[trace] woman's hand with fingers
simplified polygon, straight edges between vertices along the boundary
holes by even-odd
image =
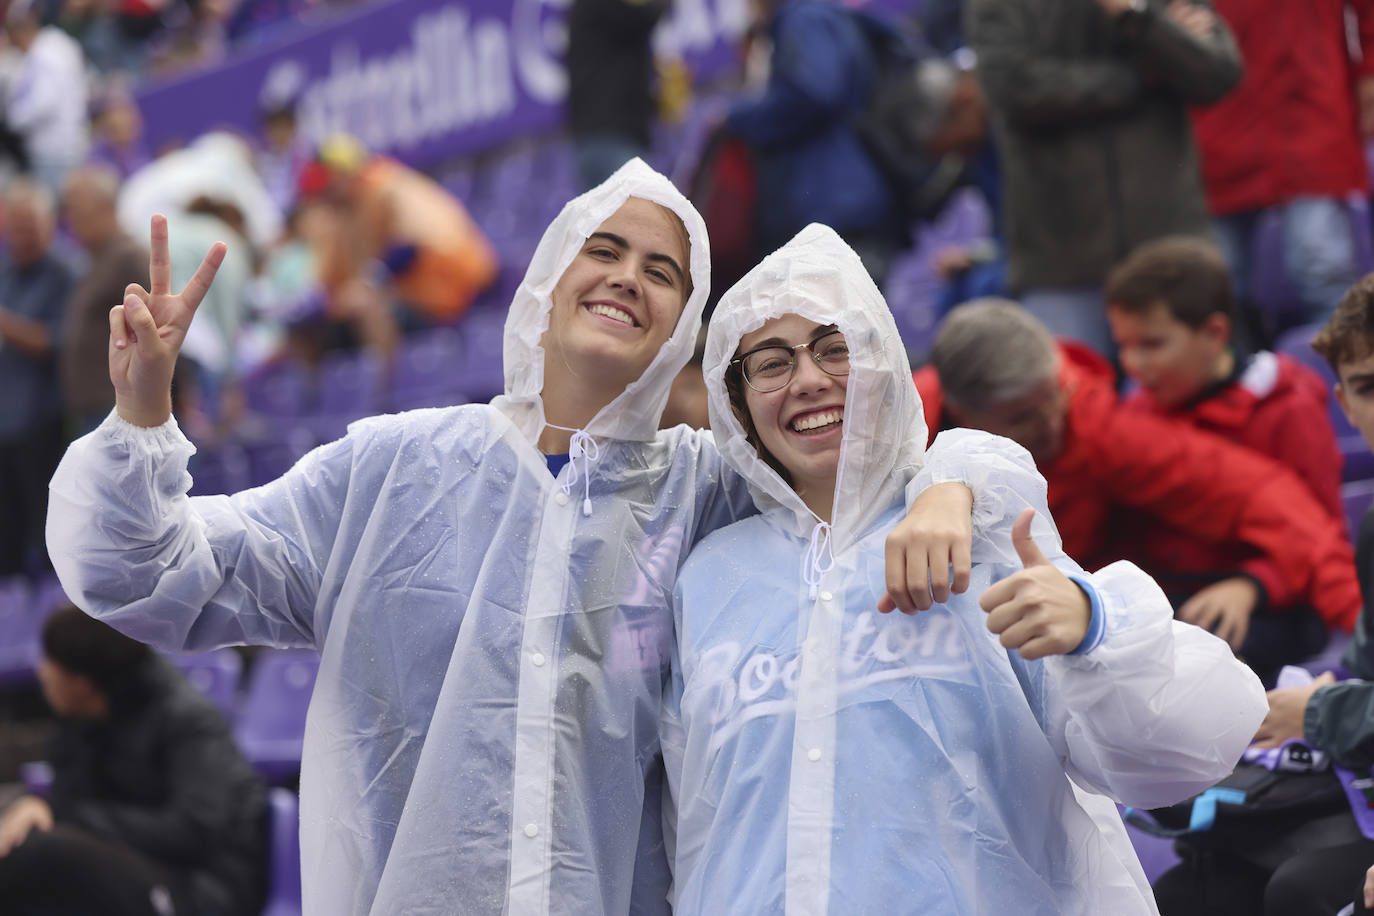
[[[177,357],[195,311],[206,294],[227,250],[221,241],[214,244],[193,276],[179,294],[170,293],[170,265],[166,217],[159,215],[152,218],[150,253],[150,290],[134,284],[126,288],[124,301],[110,311],[109,371],[116,394],[116,410],[121,418],[135,425],[149,427],[164,424],[171,414],[171,383]]]
[[[887,537],[885,544],[886,592],[878,604],[878,611],[888,613],[895,609],[912,614],[948,600],[950,595],[965,592],[970,582],[973,495],[967,486],[958,482],[946,482],[930,486],[915,500],[908,514]]]

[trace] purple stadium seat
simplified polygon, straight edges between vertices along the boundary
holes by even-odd
[[[241,382],[245,403],[250,412],[269,417],[298,417],[307,413],[312,405],[312,386],[306,370],[295,362],[284,360],[262,366],[245,376]]]
[[[362,352],[342,352],[327,356],[320,366],[317,414],[312,424],[319,442],[332,441],[344,435],[350,422],[379,413],[386,405],[383,374],[380,362],[370,354]]]
[[[36,680],[35,670],[40,654],[40,632],[44,615],[38,606],[28,581],[20,576],[0,579],[0,685],[31,684]]]
[[[190,495],[232,494],[251,486],[251,468],[248,456],[242,446],[231,443],[225,443],[213,448],[201,447],[192,459],[189,468],[193,480]]]
[[[1352,639],[1350,634],[1337,631],[1331,634],[1327,644],[1321,652],[1299,663],[1299,667],[1304,668],[1316,676],[1329,671],[1339,680],[1348,679],[1351,675],[1344,665],[1343,658],[1345,651]]]
[[[261,651],[254,659],[248,675],[248,685],[235,730],[236,739],[245,756],[270,783],[281,783],[298,774],[303,746],[305,719],[319,664],[318,653],[302,649]]]
[[[1333,394],[1329,401],[1329,414],[1340,451],[1344,459],[1343,478],[1346,482],[1374,478],[1374,456],[1358,431],[1348,422]],[[1279,336],[1274,348],[1276,352],[1287,354],[1317,372],[1330,385],[1335,385],[1336,378],[1324,359],[1312,349],[1310,342],[1318,329],[1319,325],[1305,325],[1288,330]]]
[[[188,681],[215,704],[228,721],[233,722],[235,718],[239,688],[243,667],[242,656],[232,648],[222,648],[201,653],[189,654],[171,654],[167,656],[170,662],[181,671]]]
[[[461,332],[455,327],[443,327],[413,335],[403,342],[393,373],[391,397],[393,408],[400,410],[422,407],[451,405],[462,401],[459,392],[459,377],[464,357],[464,346]]]
[[[295,792],[281,787],[269,789],[268,803],[269,857],[269,883],[267,901],[261,916],[301,916],[301,884],[299,838],[299,802]]]
[[[1366,512],[1374,501],[1374,478],[1347,482],[1342,485],[1341,493],[1348,533],[1353,542],[1359,530],[1360,524]]]
[[[895,261],[890,271],[883,291],[892,311],[903,341],[914,360],[919,361],[924,358],[933,343],[939,320],[936,309],[943,282],[934,269],[935,254],[942,248],[987,237],[992,222],[985,203],[977,192],[970,189],[955,194],[936,220],[916,227],[917,240],[914,247]]]
[[[281,419],[277,428],[264,432],[260,430],[261,438],[240,443],[247,458],[249,474],[249,486],[260,486],[281,476],[316,444],[316,434],[312,424],[302,419],[295,420]]]
[[[535,206],[528,215],[530,228],[541,234],[543,230],[556,216],[566,202],[579,193],[580,189],[572,147],[569,142],[552,141],[541,145],[536,152],[535,171],[536,182],[531,190],[535,198]]]
[[[377,359],[368,353],[341,352],[327,356],[321,364],[319,374],[319,400],[317,408],[321,414],[350,414],[356,417],[368,416],[376,412],[379,406],[382,371]]]
[[[466,402],[484,402],[504,391],[503,358],[504,328],[507,311],[503,309],[473,309],[464,318],[460,326],[462,335],[464,354],[458,374],[458,387]]]
[[[1266,212],[1259,217],[1252,242],[1250,290],[1267,333],[1277,335],[1308,320],[1306,307],[1301,303],[1285,268],[1284,243],[1280,216],[1274,212]],[[1374,269],[1374,235],[1368,201],[1353,197],[1346,203],[1351,225],[1357,271],[1362,275]]]
[[[55,610],[68,603],[69,599],[56,575],[50,573],[45,577],[32,584],[33,605],[44,619]]]

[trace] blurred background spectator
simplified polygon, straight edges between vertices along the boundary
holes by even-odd
[[[125,288],[132,283],[148,285],[148,254],[143,245],[124,232],[117,219],[118,175],[103,165],[88,165],[73,170],[68,176],[62,195],[62,215],[71,233],[86,255],[86,263],[66,304],[63,330],[58,355],[61,389],[67,415],[67,431],[73,436],[83,435],[96,427],[114,406],[114,392],[108,372],[109,314],[112,304],[122,301]]]
[[[20,58],[6,95],[6,122],[21,138],[29,170],[55,194],[59,193],[65,172],[83,160],[88,142],[87,115],[87,87],[84,58],[80,46],[58,27],[42,23],[37,0],[13,0],[5,15],[6,37]]]
[[[272,200],[283,214],[289,213],[295,202],[297,178],[313,156],[311,146],[300,133],[297,115],[301,78],[298,70],[285,69],[277,71],[277,81],[268,83],[264,88],[260,102],[261,145],[257,152],[257,168]]]
[[[1217,237],[1231,266],[1234,286],[1248,313],[1247,329],[1264,343],[1283,327],[1324,321],[1360,274],[1356,248],[1356,220],[1368,221],[1367,209],[1353,215],[1347,203],[1350,196],[1367,197],[1370,185],[1363,141],[1374,132],[1374,11],[1368,3],[1348,3],[1343,0],[1275,1],[1259,5],[1239,0],[1216,0],[1216,9],[1234,33],[1245,63],[1245,76],[1235,91],[1215,105],[1193,111],[1202,160],[1202,174]],[[1276,212],[1282,238],[1279,269],[1291,283],[1300,308],[1283,321],[1274,315],[1254,314],[1253,298],[1272,291],[1253,289],[1255,239],[1262,213]],[[1347,29],[1347,13],[1356,28]]]
[[[57,383],[56,350],[72,279],[71,270],[53,254],[56,214],[54,197],[45,184],[17,178],[5,188],[3,236],[6,249],[0,253],[0,431],[0,532],[0,576],[49,569],[44,541],[47,486],[64,447],[62,406]]]
[[[151,650],[69,605],[50,616],[43,627],[39,681],[59,725],[49,759],[54,777],[45,795],[25,794],[0,813],[0,894],[7,912],[22,916],[64,913],[104,913],[113,916],[149,916],[173,913],[188,916],[255,916],[265,896],[265,793],[262,783],[237,749],[222,715],[169,664]]]
[[[581,186],[586,189],[596,186],[632,157],[646,158],[651,144],[651,132],[657,109],[655,97],[655,72],[651,39],[654,28],[671,5],[671,0],[573,0],[569,11],[567,60],[568,84],[568,116]]]
[[[1100,291],[1108,269],[1138,244],[1170,233],[1205,235],[1209,229],[1186,104],[1215,102],[1241,79],[1241,63],[1229,31],[1204,2],[1172,0],[1187,5],[1187,19],[1168,16],[1159,0],[1050,0],[968,0],[967,33],[996,124],[1005,188],[1005,224],[1009,250],[1008,284],[1022,302],[1056,334],[1077,338],[1105,355],[1113,352]]]
[[[322,144],[315,159],[301,172],[299,188],[303,223],[311,227],[306,236],[315,248],[322,319],[331,327],[348,329],[356,341],[389,364],[395,352],[401,328],[456,320],[495,278],[498,264],[494,250],[461,203],[428,177],[388,157],[369,154],[354,137],[335,135]],[[321,337],[320,346],[327,347],[331,341]]]
[[[94,143],[88,155],[88,161],[105,165],[112,169],[121,181],[148,164],[152,157],[144,139],[142,115],[135,100],[122,80],[115,78],[94,93],[90,107]]]
[[[895,254],[909,244],[909,226],[886,175],[866,147],[854,123],[856,115],[864,109],[877,84],[879,70],[866,24],[851,9],[829,0],[755,0],[760,47],[767,47],[767,77],[760,89],[733,100],[723,126],[729,134],[743,139],[754,150],[758,163],[757,257],[775,250],[811,221],[833,227],[858,254],[878,285],[882,287]]]

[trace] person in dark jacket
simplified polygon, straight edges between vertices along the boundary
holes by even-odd
[[[1210,230],[1186,106],[1214,102],[1240,81],[1242,71],[1235,43],[1224,24],[1203,0],[1172,0],[1183,5],[1168,13],[1160,0],[968,0],[965,29],[990,103],[1004,182],[1004,224],[1009,250],[1008,287],[1058,336],[1074,337],[1105,353],[1112,352],[1100,289],[1109,269],[1140,243],[1169,234],[1207,235]]]
[[[235,747],[226,723],[212,705],[150,649],[69,605],[53,614],[45,624],[38,679],[59,723],[51,760],[55,773],[49,797],[23,796],[0,815],[0,901],[6,913],[27,916],[101,913],[110,916],[254,916],[263,905],[266,877],[265,788]]]
[[[635,157],[647,159],[657,107],[654,91],[654,64],[650,38],[654,28],[671,5],[671,0],[573,0],[569,16],[567,61],[569,117],[579,175],[584,191],[600,184],[624,163]]]
[[[57,387],[56,355],[61,337],[66,302],[72,285],[71,271],[52,249],[57,225],[54,201],[46,186],[20,177],[6,185],[0,205],[4,215],[0,261],[0,577],[35,572],[50,567],[44,543],[43,520],[46,513],[46,485],[61,456],[64,441],[61,397]]]
[[[743,139],[756,153],[759,188],[756,221],[758,257],[780,247],[811,222],[829,225],[857,252],[880,288],[894,255],[910,242],[909,229],[888,179],[867,150],[853,122],[870,99],[878,77],[877,64],[865,25],[853,11],[829,0],[759,0],[756,4],[772,49],[768,79],[760,94],[741,96],[732,103],[723,127],[730,134]]]

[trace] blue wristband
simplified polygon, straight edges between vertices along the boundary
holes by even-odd
[[[1072,655],[1080,655],[1090,651],[1098,646],[1102,641],[1105,635],[1105,612],[1099,594],[1093,585],[1085,578],[1069,573],[1068,578],[1081,588],[1090,600],[1090,619],[1087,632],[1079,646],[1067,654]]]

